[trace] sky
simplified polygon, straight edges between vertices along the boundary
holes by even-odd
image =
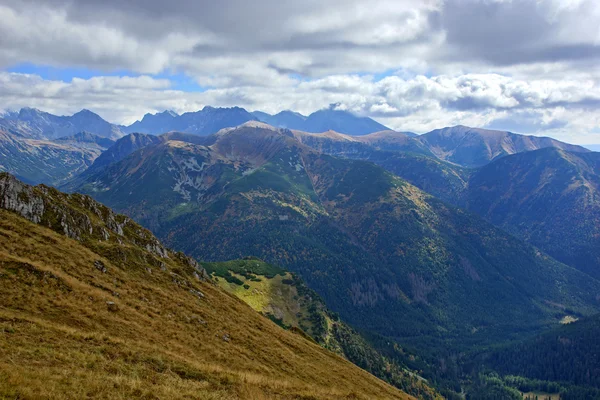
[[[422,133],[437,128],[459,124],[547,136],[578,144],[600,143],[600,2],[596,0],[257,0],[218,0],[0,0],[0,109],[14,110],[27,106],[65,116],[86,107],[113,123],[130,124],[147,113],[169,109],[180,113],[210,106],[236,106],[273,113],[288,109],[307,114],[332,105],[372,118],[394,129]]]

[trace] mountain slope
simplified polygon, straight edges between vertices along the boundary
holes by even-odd
[[[418,136],[418,140],[422,143],[434,154],[439,158],[466,167],[478,167],[486,164],[493,160],[507,155],[549,147],[553,147],[574,152],[590,152],[582,147],[565,143],[546,137],[540,137],[515,134],[510,132],[481,129],[462,126],[455,126],[432,131],[428,133]]]
[[[557,259],[600,279],[600,192],[600,153],[572,153],[553,148],[548,148],[536,151],[513,155],[496,161],[477,170],[470,180],[466,206],[498,226],[539,247]]]
[[[96,158],[91,166],[78,175],[66,181],[59,186],[61,190],[70,191],[82,184],[87,179],[92,175],[97,174],[108,166],[122,160],[132,153],[143,148],[170,140],[175,140],[198,144],[203,144],[211,142],[213,140],[211,136],[205,137],[192,134],[177,132],[169,132],[161,135],[157,135],[136,133],[129,134],[119,139],[110,147]]]
[[[328,154],[345,156],[346,154],[359,153],[363,152],[367,149],[374,150],[408,152],[422,154],[432,155],[430,151],[416,139],[412,138],[401,132],[389,131],[385,131],[377,132],[360,136],[353,136],[340,133],[332,130],[317,134],[294,130],[293,133],[294,137],[304,144],[317,150]]]
[[[271,319],[286,329],[296,330],[300,328],[319,344],[410,394],[422,399],[433,399],[438,397],[437,393],[427,386],[425,380],[403,366],[405,360],[414,359],[414,355],[410,354],[395,344],[388,346],[393,349],[393,357],[386,357],[376,350],[362,337],[335,314],[328,310],[317,294],[306,286],[300,277],[296,275],[252,257],[248,257],[244,259],[218,263],[200,263],[211,274],[222,288],[243,300],[257,311]]]
[[[116,139],[124,135],[119,127],[109,123],[96,114],[88,110],[83,110],[71,116],[58,116],[32,108],[22,108],[18,114],[10,114],[4,118],[0,118],[0,127],[20,137],[39,139],[54,139],[62,137],[74,135],[80,132],[87,131],[102,137]]]
[[[440,160],[436,157],[423,145],[419,141],[400,132],[386,131],[355,137],[330,131],[322,134],[314,134],[298,131],[293,131],[294,137],[308,146],[323,153],[339,157],[372,162],[380,166],[425,191],[443,200],[456,204],[464,198],[467,188],[470,171],[455,165]]]
[[[466,169],[423,154],[413,154],[403,151],[377,151],[370,145],[363,145],[350,140],[341,135],[313,135],[294,133],[302,142],[325,153],[343,157],[370,161],[403,178],[423,190],[447,202],[474,212],[500,228],[540,248],[558,260],[600,279],[600,257],[597,251],[598,246],[600,211],[599,206],[600,158],[596,152],[567,152],[553,147],[505,156],[476,169]]]
[[[466,212],[450,207],[371,163],[336,158],[319,153],[298,142],[290,131],[253,123],[220,132],[209,147],[176,141],[169,141],[140,150],[89,179],[78,189],[138,219],[171,245],[206,260],[223,260],[253,255],[296,272],[323,297],[327,305],[352,325],[415,344],[481,343],[532,333],[570,314],[589,314],[597,311],[599,282],[556,261]]]
[[[600,343],[597,339],[600,329],[600,314],[580,321],[573,322],[529,340],[491,353],[486,360],[486,364],[503,374],[509,374],[547,381],[566,382],[577,385],[590,386],[600,389]]]
[[[42,183],[60,185],[86,170],[105,149],[104,145],[109,144],[102,141],[102,144],[80,142],[72,137],[53,141],[21,138],[0,129],[0,171],[7,171],[17,176],[28,183]]]
[[[216,108],[207,106],[196,112],[188,112],[181,115],[166,111],[162,113],[152,115],[150,114],[145,115],[143,119],[123,129],[127,133],[132,133],[137,132],[151,134],[160,134],[172,131],[176,131],[201,135],[207,135],[215,133],[222,129],[230,127],[234,127],[249,121],[258,119],[242,108],[238,107],[224,108]]]
[[[598,195],[600,164],[598,153],[588,152],[566,152],[555,147],[526,151],[513,155],[506,155],[476,169],[467,169],[431,157],[427,149],[420,148],[411,142],[419,141],[403,137],[399,134],[383,132],[359,137],[352,137],[331,132],[323,134],[311,134],[294,131],[294,135],[303,143],[325,153],[346,158],[370,161],[403,178],[423,190],[447,202],[473,211],[499,227],[539,247],[560,261],[575,267],[600,279],[600,260],[597,250],[600,225]]]
[[[118,215],[86,196],[65,194],[43,186],[33,188],[22,184],[7,174],[1,174],[0,179],[0,288],[3,302],[0,314],[0,396],[11,398],[128,398],[139,397],[228,399],[247,398],[301,399],[358,398],[367,399],[410,398],[401,392],[301,336],[282,329],[206,280],[204,270],[192,259],[166,249],[147,231],[123,216]]]

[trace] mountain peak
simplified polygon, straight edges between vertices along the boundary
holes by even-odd
[[[224,128],[237,126],[251,120],[256,120],[256,117],[249,113],[245,109],[238,107],[232,107],[228,108],[214,107],[208,105],[197,111],[187,112],[180,115],[172,111],[168,110],[155,114],[146,114],[141,121],[137,121],[124,129],[129,133],[138,132],[150,134],[161,134],[174,131],[185,133],[201,135],[209,135],[215,133]]]
[[[73,113],[73,117],[79,116],[82,117],[88,117],[101,118],[99,115],[85,108],[74,114]]]
[[[292,110],[286,109],[288,110],[284,110],[276,114],[276,116],[290,115],[293,116],[305,119],[307,118],[306,116],[298,112],[296,112]]]
[[[259,111],[252,112],[253,114],[262,121],[277,127],[313,133],[321,133],[331,130],[343,134],[357,136],[384,130],[388,130],[389,128],[367,117],[361,117],[354,114],[350,111],[339,109],[339,105],[331,105],[331,106],[314,112],[308,116],[289,110],[285,110],[273,115]]]
[[[42,114],[46,114],[44,112],[36,108],[28,107],[23,107],[19,112],[19,118],[24,118],[42,115]]]
[[[265,129],[273,131],[279,131],[279,129],[273,126],[263,122],[255,120],[251,120],[239,125],[239,127],[243,127],[258,128]]]

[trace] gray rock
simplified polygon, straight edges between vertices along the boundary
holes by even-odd
[[[206,296],[200,291],[195,289],[191,289],[188,291],[199,298],[203,298]]]
[[[106,273],[107,271],[107,269],[103,262],[99,260],[95,260],[97,261],[94,261],[94,266],[95,268],[103,273]]]

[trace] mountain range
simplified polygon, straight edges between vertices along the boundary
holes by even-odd
[[[597,384],[580,377],[595,374],[592,360],[577,368],[577,380],[563,366],[581,357],[585,341],[594,335],[600,305],[600,261],[597,250],[600,233],[600,157],[589,149],[547,138],[461,126],[448,127],[420,135],[390,130],[372,121],[330,108],[305,116],[289,111],[273,115],[233,108],[205,108],[197,112],[149,114],[129,127],[101,123],[84,111],[71,117],[58,117],[27,108],[0,118],[0,167],[28,183],[45,183],[85,195],[66,195],[46,186],[30,187],[1,174],[5,186],[21,190],[0,205],[77,240],[99,257],[123,253],[138,266],[155,263],[145,251],[175,255],[143,228],[126,221],[127,233],[117,228],[124,221],[136,220],[170,247],[196,258],[201,264],[185,261],[214,286],[192,288],[201,291],[229,292],[284,330],[326,348],[418,398],[460,398],[461,391],[471,398],[523,398],[523,393],[560,393],[563,399],[593,398]],[[566,362],[547,356],[559,337],[574,341],[572,360],[567,348],[559,349]],[[9,216],[2,236],[14,235],[19,217]],[[356,385],[358,396],[372,397],[375,389]],[[120,137],[93,131],[107,126]],[[74,270],[68,270],[75,281],[88,282]],[[128,216],[118,217],[96,200]],[[24,246],[27,240],[20,232],[14,242]],[[296,365],[308,369],[308,357]],[[122,275],[129,280],[138,280],[139,275]],[[85,318],[74,312],[69,318]],[[60,273],[52,264],[46,269]],[[16,286],[14,297],[24,289]]]
[[[237,128],[220,131],[209,146],[177,140],[167,140],[141,149],[89,177],[76,189],[138,220],[170,245],[203,260],[224,260],[251,255],[285,266],[303,277],[309,286],[318,292],[329,306],[352,325],[419,346],[450,343],[481,343],[538,331],[568,315],[589,315],[598,309],[599,282],[576,270],[558,262],[471,214],[447,205],[372,163],[331,157],[318,152],[299,142],[291,131],[278,129],[256,122],[249,122]]]
[[[176,131],[201,135],[208,135],[214,133],[224,128],[236,126],[248,121],[257,120],[254,116],[242,108],[238,107],[226,108],[216,108],[208,106],[196,112],[189,112],[179,115],[171,111],[167,111],[157,114],[146,114],[142,120],[136,122],[129,126],[124,128],[124,131],[129,133],[134,132],[140,133],[159,134],[172,131]]]
[[[111,124],[89,110],[83,110],[71,116],[59,116],[31,108],[24,108],[17,112],[6,112],[0,115],[0,128],[21,137],[39,139],[54,139],[64,136],[70,136],[83,131],[87,131],[102,137],[116,139],[130,133],[160,134],[173,131],[202,135],[212,134],[224,128],[237,126],[250,120],[259,120],[277,126],[303,130],[310,132],[321,132],[332,130],[353,135],[360,135],[390,129],[369,118],[356,116],[350,112],[331,109],[318,110],[307,117],[290,111],[284,111],[274,116],[258,111],[251,113],[240,107],[220,108],[207,106],[197,112],[187,112],[180,115],[170,110],[154,114],[148,113],[141,119],[128,126]]]
[[[32,108],[23,108],[18,112],[8,113],[0,118],[0,128],[19,137],[37,139],[56,139],[60,137],[71,136],[84,131],[90,132],[98,136],[114,139],[124,136],[120,126],[109,123],[96,114],[88,110],[84,109],[70,116],[58,116]]]
[[[330,130],[351,135],[362,135],[390,129],[368,117],[359,117],[347,111],[339,110],[330,107],[330,108],[317,111],[307,116],[291,111],[283,111],[277,114],[273,115],[258,111],[252,113],[261,121],[276,127],[319,133]]]

